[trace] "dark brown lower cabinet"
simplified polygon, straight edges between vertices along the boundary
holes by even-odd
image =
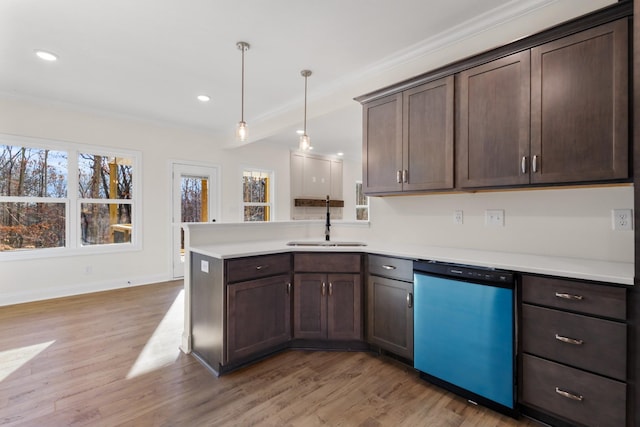
[[[521,379],[519,400],[526,412],[530,408],[573,425],[607,427],[626,426],[627,398],[627,359],[626,288],[575,280],[529,275],[522,275],[521,333],[522,353],[521,360]]]
[[[368,308],[367,337],[369,342],[383,349],[413,361],[413,283],[370,275],[368,279],[367,293],[368,297]]]
[[[333,340],[362,340],[361,299],[361,283],[360,274],[299,273],[294,275],[294,338],[302,339]]]
[[[232,284],[227,286],[227,361],[232,362],[275,348],[280,344],[287,343],[291,338],[290,308],[291,304],[291,287],[290,276],[287,274]]]

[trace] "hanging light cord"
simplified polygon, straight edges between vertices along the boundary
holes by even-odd
[[[241,121],[244,122],[244,86],[245,64],[245,52],[246,48],[243,44],[241,48],[242,54],[242,63],[241,70],[242,68],[241,89]]]
[[[304,74],[305,80],[305,89],[304,108],[304,135],[306,135],[306,131],[307,113],[307,84],[308,74],[306,73]]]

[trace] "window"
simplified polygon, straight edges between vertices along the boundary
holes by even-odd
[[[270,221],[272,207],[271,198],[272,172],[267,171],[245,170],[243,173],[243,201],[242,205],[243,211],[243,221]]]
[[[84,252],[89,247],[134,247],[133,243],[138,241],[134,219],[136,205],[134,195],[137,188],[139,154],[131,152],[114,153],[97,147],[80,146],[76,144],[0,135],[0,254],[4,258],[11,254],[25,256]]]
[[[356,220],[367,221],[369,220],[369,199],[363,192],[363,187],[362,182],[356,182]]]

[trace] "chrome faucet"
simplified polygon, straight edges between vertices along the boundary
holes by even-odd
[[[325,239],[326,241],[330,241],[330,229],[331,225],[330,220],[330,197],[328,194],[326,197],[326,214],[325,235]]]

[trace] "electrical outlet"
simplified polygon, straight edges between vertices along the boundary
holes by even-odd
[[[613,230],[620,231],[626,231],[633,230],[633,213],[632,209],[613,209],[612,212],[612,226]]]
[[[463,223],[463,211],[461,210],[455,210],[453,216],[453,220],[454,224],[458,225],[462,225]]]
[[[504,210],[494,210],[485,210],[485,225],[493,227],[504,227]]]

